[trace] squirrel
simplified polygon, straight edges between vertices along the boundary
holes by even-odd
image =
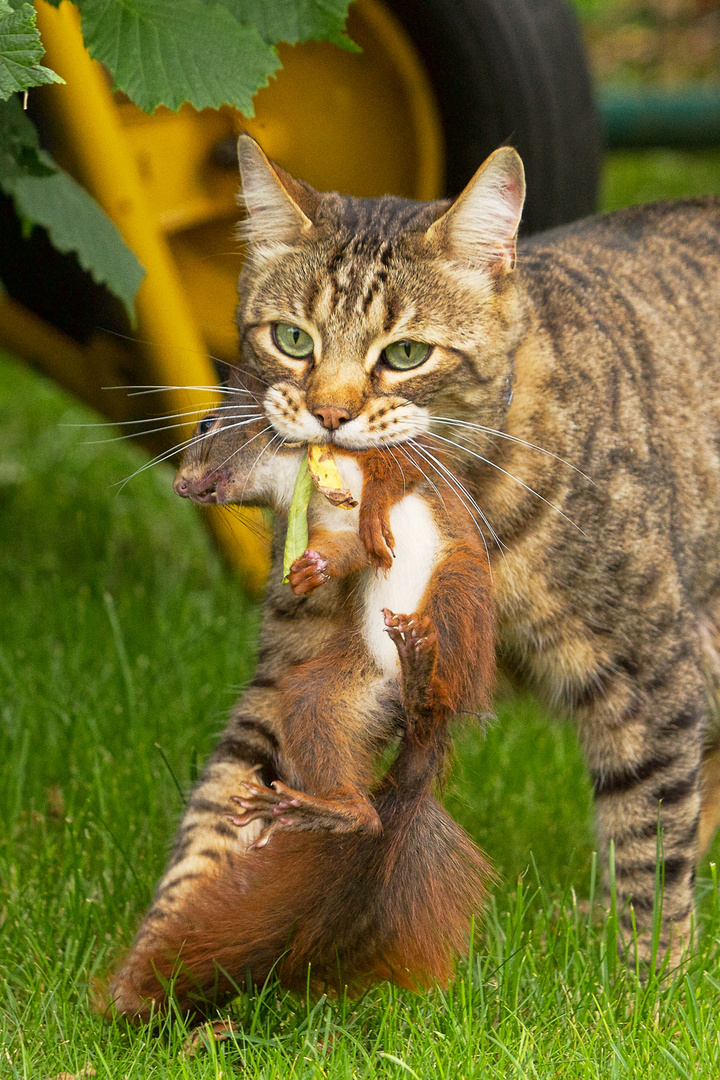
[[[399,653],[406,732],[394,761],[372,795],[382,832],[280,831],[258,851],[235,851],[219,871],[207,875],[178,911],[170,912],[161,924],[161,945],[135,951],[111,983],[110,994],[119,1010],[142,1020],[166,1009],[170,993],[182,1012],[199,1017],[243,988],[248,973],[257,986],[275,972],[283,986],[298,992],[348,989],[353,994],[383,978],[413,989],[449,980],[454,958],[465,949],[471,918],[480,908],[490,872],[481,852],[430,793],[446,752],[447,715],[431,688],[437,660],[437,638],[427,617],[412,627],[392,628],[391,638]]]
[[[203,1001],[228,995],[247,972],[259,983],[274,969],[286,987],[304,989],[309,973],[313,987],[360,988],[383,977],[413,988],[447,980],[468,936],[472,915],[479,910],[489,870],[479,850],[432,796],[432,786],[443,767],[448,745],[447,726],[452,713],[487,702],[494,673],[494,622],[484,550],[472,523],[449,484],[428,484],[419,462],[405,452],[401,463],[390,451],[366,451],[338,457],[349,486],[363,492],[356,517],[314,495],[309,506],[309,548],[290,570],[291,595],[272,585],[257,674],[239,707],[207,770],[208,783],[228,754],[245,767],[221,782],[227,811],[216,801],[212,826],[222,843],[195,818],[181,827],[181,840],[132,951],[110,986],[117,1011],[142,1017],[167,1005],[167,981],[181,1009],[201,1011]],[[230,423],[211,415],[202,421],[175,482],[177,493],[201,502],[268,504],[286,511],[303,448],[282,448],[271,458],[262,422],[245,423],[239,436]],[[379,785],[372,782],[378,755],[398,730],[402,732],[397,756]],[[189,805],[209,815],[202,780]],[[394,614],[388,605],[410,597],[415,615]],[[245,849],[226,840],[228,824],[246,838]],[[371,562],[387,574],[377,578],[369,569]]]
[[[308,507],[309,548],[290,566],[288,582],[295,596],[306,597],[333,579],[343,580],[372,566],[376,574],[365,573],[354,599],[366,648],[389,682],[397,682],[397,659],[384,631],[428,615],[438,635],[438,655],[430,688],[448,715],[488,705],[494,677],[495,628],[486,551],[472,517],[443,476],[430,486],[418,451],[408,446],[400,459],[387,450],[375,449],[351,452],[334,448],[335,458],[347,484],[360,493],[358,517],[314,492]],[[348,635],[284,680],[284,769],[293,764],[301,785],[295,791],[280,780],[273,781],[274,794],[254,789],[236,800],[245,811],[238,824],[273,815],[252,847],[261,847],[279,827],[380,830],[380,821],[363,784],[351,784],[349,759],[360,751],[359,744],[345,747],[340,772],[329,762],[343,738],[319,692],[332,683],[342,697],[341,679],[349,686],[357,682],[358,649],[345,653]],[[262,433],[249,424],[227,441],[222,420],[210,414],[198,425],[204,436],[216,426],[214,436],[196,452],[190,447],[174,485],[179,494],[202,501],[255,503],[265,501],[280,511],[288,505],[300,455],[293,447],[290,470],[280,459],[281,449],[262,466]],[[396,568],[392,512],[413,501],[411,523],[399,521],[404,550]],[[388,604],[396,610],[409,607],[413,614],[394,616]],[[379,610],[386,614],[384,628],[376,616]],[[419,497],[412,498],[422,484],[426,488]],[[333,792],[330,799],[318,797],[321,792]]]

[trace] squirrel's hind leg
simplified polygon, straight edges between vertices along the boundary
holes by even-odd
[[[273,781],[270,788],[247,782],[242,785],[243,793],[230,797],[244,812],[237,815],[229,815],[227,820],[239,827],[244,827],[257,819],[268,822],[248,849],[255,850],[265,846],[274,832],[280,829],[292,829],[306,831],[316,831],[380,833],[382,827],[379,817],[370,800],[362,793],[332,797],[318,797],[289,787],[280,781]]]

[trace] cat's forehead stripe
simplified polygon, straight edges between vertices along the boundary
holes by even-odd
[[[359,236],[354,238],[337,250],[328,262],[327,278],[331,295],[323,297],[326,301],[325,319],[332,313],[366,317],[374,300],[380,293],[388,278],[387,267],[392,257],[392,244],[389,240],[366,236]],[[315,311],[320,315],[320,304]]]

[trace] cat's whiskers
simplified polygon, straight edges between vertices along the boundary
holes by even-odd
[[[404,471],[401,465],[398,461],[395,455],[392,451],[391,447],[382,448],[384,452],[388,454],[392,457],[402,476],[403,480],[404,491],[408,490],[407,489],[407,483]],[[405,456],[410,460],[406,451]]]
[[[229,361],[208,352],[202,352],[191,347],[182,347],[175,344],[174,349],[179,352],[189,352],[211,361],[220,367],[244,374],[251,375],[253,379],[258,381],[267,386],[268,382],[255,372],[251,372],[237,363]],[[129,342],[134,345],[156,346],[158,342],[151,339],[143,339],[137,336],[125,334],[119,331],[103,327],[104,332],[112,336]],[[216,385],[206,389],[216,390],[220,388]],[[116,387],[105,387],[102,389],[116,389]],[[167,389],[177,389],[172,386]]]
[[[483,542],[487,556],[489,573],[492,581],[492,569],[488,546],[483,532],[478,523],[471,507],[475,510],[487,528],[496,544],[500,553],[504,557],[503,544],[493,529],[484,513],[464,486],[454,474],[428,450],[413,440],[408,441],[424,459],[444,480],[455,494],[467,511]]]
[[[491,460],[461,444],[432,432],[427,432],[427,437],[435,439],[449,445],[454,446],[496,469],[517,483],[531,494],[535,496],[555,511],[584,536],[585,532],[561,510],[538,492],[514,475]]]
[[[505,439],[534,450],[553,458],[578,473],[594,485],[594,480],[566,459],[538,445],[512,435],[506,432],[463,420],[439,416],[430,416],[429,420],[449,425],[475,430],[488,437],[497,437]]]
[[[261,376],[255,371],[242,366],[238,363],[230,362],[225,360],[221,361],[217,358],[213,357],[214,360],[228,369],[241,375],[249,376],[255,381],[260,382],[263,386],[267,387],[271,385],[269,381]]]
[[[283,438],[279,433],[275,433],[265,446],[257,456],[246,477],[242,489],[240,501],[241,502],[251,475],[253,471],[257,466],[262,457],[272,445],[276,439],[280,439],[282,445]],[[257,434],[263,434],[265,431],[272,430],[272,425],[269,425],[264,431]],[[254,439],[250,439],[246,445],[249,445]]]
[[[160,414],[157,416],[138,419],[117,421],[102,421],[66,424],[62,424],[58,426],[74,428],[88,428],[119,427],[132,426],[188,417],[204,414],[209,411],[224,411],[241,408],[245,409],[253,406],[238,403],[218,405],[211,401],[192,409],[185,411]]]
[[[233,395],[239,395],[243,394],[254,396],[252,391],[243,388],[215,385],[207,385],[137,384],[133,384],[116,386],[102,387],[103,390],[122,390],[133,391],[127,397],[141,396],[170,391],[202,391],[210,393]]]
[[[274,452],[272,456],[274,460],[277,455],[282,448],[287,442],[285,438],[277,433],[280,439],[280,441]]]
[[[411,457],[400,443],[397,447],[412,465],[418,469],[426,481],[433,489],[446,512],[450,515],[441,492],[437,486],[432,480],[421,466],[415,461]],[[387,450],[396,461],[395,455],[392,452],[392,448],[388,447]],[[398,462],[398,467],[403,470]]]
[[[240,452],[257,438],[261,435],[271,429],[268,425],[231,453],[218,465],[214,466],[213,471],[216,472],[221,469]],[[247,425],[242,424],[238,425],[228,425],[219,430],[211,430],[208,434],[212,436],[222,434],[236,427]],[[208,459],[212,445],[212,440],[209,440],[201,453],[205,463]],[[262,416],[253,417],[254,421],[266,419]]]
[[[272,529],[266,524],[262,524],[255,517],[243,512],[243,508],[237,505],[230,503],[225,504],[217,504],[219,509],[226,512],[231,515],[238,521],[253,535],[264,542],[269,543],[272,533]]]
[[[159,454],[123,480],[114,485],[121,491],[128,482],[152,467],[169,459],[178,453],[202,442],[216,434],[213,430],[200,435],[196,435]],[[241,427],[264,418],[259,414],[245,419],[239,423],[229,425],[225,430]]]
[[[140,438],[157,433],[170,431],[179,428],[186,428],[189,422],[180,422],[173,424],[164,424],[158,427],[141,430],[103,439],[93,440],[87,440],[83,445],[101,445],[121,441]],[[229,420],[243,418],[247,415],[239,412],[233,412],[228,415],[227,414],[222,418]],[[252,408],[252,406],[234,406],[228,408]],[[198,410],[201,416],[206,414],[207,410]]]
[[[217,472],[223,468],[239,453],[244,451],[253,441],[272,429],[272,425],[268,425],[248,440],[231,453],[221,462],[212,471]],[[250,472],[254,469],[261,456],[274,440],[274,436],[262,450],[251,468]],[[234,427],[244,425],[230,425],[222,431],[229,431]],[[244,483],[242,493],[243,495],[250,473]],[[242,494],[238,501],[242,504]],[[207,433],[211,435],[217,434],[216,432]],[[263,419],[261,416],[254,419]]]

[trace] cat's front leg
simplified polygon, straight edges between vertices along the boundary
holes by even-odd
[[[267,684],[271,681],[261,662],[258,673],[234,711],[220,741],[190,797],[177,833],[173,852],[129,953],[110,981],[108,1000],[118,1013],[147,1019],[154,1009],[161,1010],[167,1006],[167,984],[176,968],[187,930],[195,928],[197,903],[208,883],[220,881],[258,838],[263,825],[254,821],[239,829],[227,821],[234,809],[232,798],[242,784],[256,782],[261,776],[268,783],[277,773],[281,730],[276,703],[277,691]],[[189,1007],[190,997],[177,989],[184,1008]],[[209,920],[203,932],[211,943],[213,928]]]
[[[701,801],[701,764],[706,708],[701,666],[690,645],[678,635],[671,641],[656,641],[654,662],[638,662],[637,658],[619,658],[615,668],[635,674],[634,684],[623,674],[613,675],[581,718],[580,731],[593,781],[600,844],[607,867],[612,843],[619,922],[625,945],[633,956],[635,932],[641,961],[650,962],[653,950],[653,915],[657,891],[663,908],[657,962],[669,951],[674,964],[689,941],[694,910],[693,893]]]

